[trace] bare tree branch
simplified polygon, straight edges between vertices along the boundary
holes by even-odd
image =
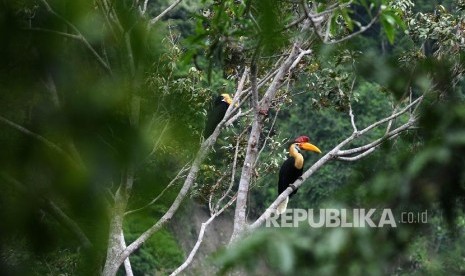
[[[325,44],[336,44],[350,39],[364,32],[370,28],[377,20],[379,17],[381,13],[381,9],[366,26],[361,26],[359,30],[348,35],[344,37],[334,40],[328,41],[328,37],[329,31],[327,34],[324,41]]]
[[[359,160],[364,157],[369,155],[370,154],[375,150],[376,150],[377,146],[375,146],[371,148],[362,153],[352,157],[337,157],[338,160],[345,161],[355,161]]]
[[[248,230],[251,230],[256,228],[263,224],[276,210],[277,206],[295,190],[301,186],[303,182],[309,178],[315,172],[319,169],[326,163],[332,159],[339,157],[342,151],[340,149],[359,137],[372,129],[397,117],[400,116],[406,112],[414,105],[420,103],[424,96],[421,96],[400,111],[390,116],[376,122],[360,131],[352,133],[349,137],[342,141],[322,157],[308,169],[304,173],[304,174],[277,197],[277,198],[257,220],[251,224]],[[394,137],[396,131],[399,132],[407,129],[416,122],[416,118],[411,118],[411,120],[406,124],[393,131],[392,132]],[[372,147],[376,147],[378,144],[373,144]],[[367,155],[362,155],[361,158]],[[371,150],[368,148],[364,150]]]
[[[351,124],[353,129],[353,132],[356,133],[358,132],[355,122],[354,114],[353,113],[352,105],[353,104],[349,103],[349,115],[351,120]]]
[[[258,155],[256,161],[255,159],[254,167],[256,166],[261,155],[261,154],[265,148],[267,143],[270,138],[270,135],[272,132],[278,116],[280,110],[279,106],[276,111],[276,113],[274,117],[268,133],[264,140],[263,144],[260,150],[259,151]]]
[[[183,177],[182,174],[187,171],[189,167],[187,166],[190,164],[186,164],[170,182],[162,191],[159,195],[147,204],[137,209],[132,210],[125,212],[125,215],[133,214],[134,213],[145,209],[150,206],[154,204],[163,196],[166,191],[172,187],[173,187],[177,180]]]
[[[358,132],[355,121],[355,119],[352,107],[352,104],[349,98],[349,115],[350,117],[353,130],[355,133]],[[357,77],[355,77],[352,82],[350,94],[352,94],[355,86],[356,78]],[[353,63],[352,66],[354,69],[355,70]]]
[[[275,96],[284,79],[285,75],[289,72],[291,67],[296,65],[295,60],[303,58],[302,54],[298,53],[298,43],[295,43],[290,54],[287,58],[281,65],[273,80],[267,90],[265,94],[259,103],[255,117],[252,123],[252,127],[249,135],[248,144],[240,179],[236,204],[233,233],[231,238],[231,242],[238,238],[246,226],[246,210],[249,187],[250,182],[253,171],[253,166],[258,155],[257,145],[262,131],[263,118],[268,112],[272,100]],[[258,116],[260,112],[261,117]]]
[[[302,8],[303,6],[304,13],[304,17],[308,18],[310,21],[315,33],[320,41],[322,42],[324,41],[319,29],[320,29],[317,25],[316,18],[313,17],[314,16],[311,16],[310,12],[306,3],[306,1],[302,0],[301,3]],[[320,17],[316,17],[318,18],[318,20],[323,17],[321,16]]]
[[[211,188],[208,202],[210,214],[213,215],[215,212],[215,208],[213,205],[213,197],[215,192],[222,183],[223,179],[227,176],[228,172],[224,172],[217,180],[215,184],[212,188]]]
[[[22,183],[14,178],[4,173],[0,173],[0,176],[7,181],[17,188],[20,192],[25,194],[31,198],[39,201],[43,207],[41,208],[46,211],[55,218],[58,222],[62,224],[74,234],[78,239],[84,248],[89,248],[93,246],[89,239],[77,223],[73,220],[57,205],[53,201],[46,198],[42,196],[38,196],[29,189]]]
[[[218,211],[219,207],[220,206],[222,202],[231,191],[234,184],[237,165],[237,161],[239,150],[239,145],[241,141],[242,137],[246,132],[248,128],[244,128],[244,129],[238,137],[236,142],[235,151],[231,173],[231,177],[228,189],[224,192],[220,199],[217,202],[215,206],[215,211]]]
[[[31,28],[24,28],[24,30],[42,32],[49,33],[58,35],[77,40],[82,41],[81,37],[79,35],[71,34],[54,30],[47,29],[34,27],[29,27]]]
[[[150,0],[145,0],[143,4],[143,6],[140,10],[142,15],[146,13],[147,9],[148,1]]]
[[[376,127],[384,123],[391,121],[391,120],[396,118],[407,112],[411,107],[421,102],[423,98],[423,96],[421,96],[401,110],[384,119],[377,122],[367,127],[361,131],[357,132],[357,136],[358,136],[362,135]],[[374,141],[364,146],[351,149],[347,150],[341,150],[336,153],[340,156],[347,155],[357,153],[365,150],[378,144],[385,138],[381,138],[379,139]]]
[[[129,257],[124,260],[124,264],[126,275],[127,276],[132,276],[134,275],[132,269],[132,268]],[[122,229],[121,230],[120,239],[121,243],[121,247],[124,248],[126,247],[126,241],[125,243],[124,233]]]
[[[11,121],[0,115],[0,121],[5,123],[6,124],[27,135],[32,137],[37,140],[41,142],[54,151],[65,158],[67,160],[73,165],[77,168],[80,168],[80,166],[69,154],[56,144],[47,139],[42,136],[31,131]]]
[[[352,0],[345,3],[335,3],[330,6],[323,11],[319,13],[310,15],[311,17],[316,18],[323,16],[323,15],[332,13],[337,10],[343,8],[349,7],[353,2]]]
[[[254,118],[248,140],[246,153],[242,170],[238,189],[235,213],[234,220],[233,233],[231,237],[230,243],[237,239],[241,234],[246,226],[246,218],[247,202],[250,183],[254,169],[254,165],[258,155],[258,143],[262,131],[264,118],[267,114],[273,100],[278,90],[282,85],[286,74],[290,74],[291,69],[295,67],[305,54],[311,53],[311,50],[300,50],[300,47],[305,39],[303,35],[297,37],[295,42],[292,46],[290,53],[287,57],[281,64],[272,81],[268,87],[263,97],[258,104],[257,108],[253,108],[255,113]],[[304,33],[311,26],[307,19],[300,30]],[[258,88],[253,79],[252,82],[252,94],[257,94]],[[253,97],[253,105],[256,97]]]
[[[386,128],[385,134],[388,134],[390,132],[392,125],[394,121],[394,119],[391,120],[390,121],[389,119],[388,124]],[[398,106],[394,107],[394,105],[392,105],[392,108],[393,110],[391,115],[396,113],[398,110]]]
[[[157,16],[149,21],[149,26],[151,26],[158,22],[159,20],[169,12],[175,8],[182,0],[177,0],[174,2],[167,8],[161,13]]]
[[[169,126],[169,120],[168,120],[162,130],[157,140],[154,144],[154,145],[151,151],[146,158],[147,159],[153,155],[155,153],[159,146],[161,142],[163,137]]]
[[[44,5],[48,12],[49,12],[67,24],[76,34],[74,35],[70,35],[68,36],[79,40],[91,51],[91,52],[96,58],[99,63],[111,74],[111,69],[110,67],[97,52],[82,34],[77,27],[65,18],[55,12],[46,0],[40,0]],[[59,33],[60,35],[64,35],[63,33],[57,32],[53,32],[55,33]]]
[[[200,166],[209,151],[216,141],[220,133],[221,128],[226,122],[228,114],[231,114],[233,109],[235,108],[235,102],[237,102],[241,94],[240,91],[236,91],[232,104],[228,108],[225,116],[215,129],[212,135],[202,143],[193,162],[188,174],[180,191],[168,210],[159,220],[124,249],[122,250],[116,248],[111,254],[116,257],[111,260],[107,258],[108,265],[104,269],[104,275],[112,275],[116,272],[118,268],[127,257],[138,248],[151,236],[160,229],[163,225],[169,221],[176,212],[190,189],[195,180],[200,169]],[[118,192],[115,200],[116,203],[118,200]],[[119,227],[118,225],[110,226],[111,227]]]
[[[183,271],[189,265],[190,265],[200,246],[203,241],[205,232],[210,223],[215,219],[236,200],[236,196],[234,196],[225,206],[217,212],[211,215],[211,216],[206,222],[202,223],[200,231],[196,243],[191,251],[189,255],[181,266],[180,266],[174,271],[169,276],[173,276],[177,275]]]

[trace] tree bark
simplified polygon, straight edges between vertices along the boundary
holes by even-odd
[[[290,71],[293,66],[299,59],[298,44],[294,44],[292,49],[287,59],[283,62],[261,101],[259,103],[255,111],[254,119],[252,123],[252,127],[248,141],[246,154],[243,165],[238,190],[238,194],[236,202],[233,231],[230,242],[235,241],[245,229],[246,223],[246,212],[249,187],[253,172],[255,162],[258,156],[258,143],[262,132],[263,120],[268,112],[272,101],[275,96],[285,77]],[[258,91],[252,82],[252,94],[258,95]]]

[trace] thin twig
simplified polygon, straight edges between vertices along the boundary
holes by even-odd
[[[331,150],[322,157],[308,169],[304,173],[300,178],[293,183],[275,199],[275,200],[259,218],[253,223],[249,226],[248,231],[256,228],[263,224],[271,215],[275,213],[277,206],[289,196],[293,191],[301,186],[304,181],[305,181],[326,163],[331,160],[338,157],[340,152],[340,149],[348,144],[361,135],[382,124],[387,122],[392,119],[397,117],[403,114],[409,110],[411,106],[421,102],[423,98],[423,95],[417,99],[407,106],[402,110],[390,116],[380,120],[374,123],[360,131],[351,135],[345,139],[337,145]],[[417,119],[412,117],[409,122],[402,127],[406,128],[410,127],[410,124],[414,124]],[[399,131],[404,128],[398,128],[397,131]]]
[[[226,176],[229,173],[225,172],[217,179],[215,185],[213,185],[210,191],[209,200],[209,202],[208,202],[210,214],[213,215],[215,212],[212,201],[213,201],[213,197],[215,190],[219,187],[223,180]]]
[[[337,157],[338,160],[345,161],[356,161],[364,157],[369,155],[370,154],[375,150],[376,150],[377,146],[375,146],[371,148],[362,153],[355,156],[349,157]]]
[[[132,210],[125,212],[125,215],[133,214],[134,213],[142,210],[154,204],[163,196],[165,192],[173,186],[174,186],[175,182],[183,176],[181,175],[189,169],[189,164],[186,164],[170,182],[162,191],[159,195],[147,204],[142,207]]]
[[[164,134],[168,128],[169,124],[169,120],[168,120],[162,130],[160,134],[151,151],[146,158],[147,159],[155,153],[159,146],[164,135]]]
[[[230,192],[231,191],[234,184],[237,164],[237,160],[239,151],[239,145],[242,137],[246,132],[248,128],[244,128],[244,129],[239,135],[236,142],[235,151],[231,173],[231,178],[230,183],[228,189],[224,192],[222,196],[217,202],[215,206],[215,210],[217,211],[222,202]]]
[[[413,106],[418,103],[420,103],[423,98],[423,96],[421,96],[403,109],[398,112],[395,113],[388,117],[373,124],[358,132],[357,131],[357,136],[363,135],[365,133],[380,125],[390,121],[400,116],[405,113]],[[336,153],[340,156],[352,154],[367,150],[365,149],[371,147],[385,139],[382,137],[364,146],[351,149],[347,150],[341,150]]]
[[[203,223],[202,223],[198,238],[193,248],[186,259],[183,264],[182,264],[174,271],[170,274],[170,276],[174,276],[179,274],[180,273],[191,264],[200,246],[203,241],[205,232],[210,223],[220,215],[225,210],[234,203],[237,197],[237,195],[236,195],[221,209],[216,213],[211,216],[208,220]]]
[[[150,0],[145,0],[143,6],[142,10],[141,8],[141,13],[142,15],[145,14],[145,13],[147,10],[148,1]]]
[[[52,8],[46,0],[40,0],[44,5],[48,12],[49,12],[67,24],[76,34],[77,38],[74,38],[80,40],[92,53],[97,59],[100,64],[110,73],[111,73],[111,69],[110,67],[97,52],[82,34],[77,27],[65,18],[57,13]]]
[[[410,121],[405,124],[389,132],[382,137],[374,141],[363,146],[346,150],[342,150],[337,152],[336,156],[345,156],[360,153],[377,146],[389,139],[393,136],[399,134],[399,133],[408,129],[416,122],[416,119],[411,119]]]
[[[124,266],[126,274],[126,276],[132,276],[134,275],[133,272],[129,257],[124,260]],[[123,229],[121,229],[120,240],[120,244],[122,248],[124,248],[126,247],[126,243],[125,241]]]
[[[310,11],[309,11],[307,6],[306,1],[302,0],[301,3],[302,6],[304,11],[304,16],[309,19],[313,28],[315,32],[315,33],[320,41],[323,42],[323,39],[321,35],[314,19],[315,18],[311,16]]]
[[[353,132],[356,133],[358,132],[355,122],[354,114],[353,113],[352,105],[349,101],[349,114],[351,121],[352,126],[353,128]]]
[[[377,20],[379,17],[381,13],[381,11],[380,10],[366,26],[361,26],[359,30],[348,35],[339,39],[335,40],[327,41],[327,39],[323,42],[326,44],[336,44],[350,39],[364,32],[370,28]]]
[[[79,35],[71,34],[63,32],[47,29],[35,27],[32,27],[28,28],[24,28],[23,30],[35,31],[49,33],[58,35],[63,36],[69,38],[75,39],[81,41],[81,37]]]
[[[175,8],[182,0],[177,0],[174,2],[167,8],[157,16],[149,21],[149,27],[155,24],[156,23],[164,16],[169,12]]]
[[[30,197],[31,199],[38,200],[41,204],[43,209],[55,218],[58,222],[62,224],[72,232],[78,239],[81,243],[84,248],[89,248],[93,246],[89,239],[77,223],[73,220],[57,205],[53,201],[48,199],[43,196],[39,196],[35,193],[29,189],[22,183],[16,179],[4,173],[0,173],[0,176],[14,186],[16,189]]]
[[[44,137],[29,130],[20,125],[13,122],[0,115],[0,121],[3,122],[8,125],[25,134],[30,136],[46,145],[48,147],[53,150],[67,159],[70,163],[79,168],[80,167],[78,163],[64,150],[56,144],[52,142]]]
[[[257,158],[254,164],[254,168],[258,162],[259,159],[263,151],[264,150],[272,132],[280,110],[279,106],[276,111],[276,113],[274,117],[269,131],[266,137],[265,137],[263,145],[259,151]]]
[[[360,159],[366,156],[372,152],[382,143],[387,140],[392,139],[398,136],[402,132],[410,129],[416,123],[416,119],[413,119],[408,122],[392,131],[391,131],[381,138],[374,141],[364,146],[360,147],[350,150],[346,150],[344,155],[359,153],[358,155],[348,157],[342,156],[340,152],[337,153],[337,159],[344,161],[355,161]]]

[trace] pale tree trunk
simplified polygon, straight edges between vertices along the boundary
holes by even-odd
[[[328,27],[325,33],[322,29],[325,28],[324,21],[330,17],[323,16],[324,12],[310,11],[304,2],[303,7],[305,16],[301,19],[302,25],[299,34],[296,38],[290,50],[286,53],[287,57],[281,64],[275,74],[271,83],[268,87],[264,96],[258,103],[257,108],[253,111],[257,113],[254,118],[249,136],[245,159],[241,173],[236,204],[233,233],[231,238],[230,243],[238,239],[243,232],[248,228],[246,217],[247,203],[250,183],[258,155],[257,145],[262,131],[262,117],[258,114],[267,114],[271,104],[274,99],[277,92],[285,82],[286,76],[289,80],[293,70],[298,64],[304,56],[312,53],[308,39],[308,32],[312,27],[315,35],[325,44],[332,44],[341,42],[351,38],[365,31],[375,22],[379,15],[379,13],[371,20],[367,26],[354,33],[339,39],[331,39]],[[325,12],[330,14],[340,6],[336,5]],[[252,81],[253,96],[258,94]],[[278,204],[282,201],[280,195],[279,200]],[[340,5],[342,6],[349,5],[350,3]],[[328,160],[333,157],[328,155]],[[326,23],[326,27],[330,26]],[[354,133],[354,137],[358,135]]]
[[[122,248],[119,237],[121,233],[123,220],[128,198],[128,193],[132,187],[133,175],[129,179],[129,173],[127,178],[130,185],[126,185],[130,189],[125,189],[123,194],[120,188],[115,197],[115,206],[113,210],[109,237],[106,262],[102,274],[106,276],[111,276],[115,275],[120,265],[137,249],[150,237],[165,225],[173,216],[177,211],[185,197],[186,197],[198,174],[201,165],[207,154],[216,141],[220,133],[221,128],[234,114],[239,108],[241,104],[236,106],[240,99],[240,96],[243,95],[242,87],[245,78],[243,78],[239,86],[232,103],[228,109],[223,119],[218,125],[212,135],[202,143],[182,187],[174,201],[168,210],[158,221],[142,234],[134,241],[126,247]]]
[[[115,275],[122,262],[126,261],[125,265],[126,269],[130,268],[128,257],[126,257],[121,261],[122,252],[126,249],[124,238],[124,234],[123,227],[124,217],[128,201],[134,182],[134,168],[132,164],[129,164],[127,169],[122,175],[122,181],[114,197],[114,204],[110,214],[111,218],[109,229],[109,235],[108,239],[106,260],[102,274],[106,276]],[[134,96],[131,101],[130,110],[130,123],[132,127],[137,127],[139,123],[140,109],[140,99],[138,96]]]
[[[111,220],[109,229],[109,233],[107,249],[107,256],[102,275],[109,276],[115,275],[118,269],[121,264],[120,257],[124,249],[122,241],[124,215],[126,208],[128,200],[128,193],[132,187],[134,177],[132,169],[128,171],[125,182],[122,183],[115,196],[113,209],[110,215],[111,216]]]
[[[251,130],[248,141],[246,154],[241,173],[236,204],[233,233],[230,242],[236,240],[246,228],[246,219],[247,201],[250,183],[258,155],[258,145],[263,126],[263,119],[268,113],[271,103],[275,96],[279,88],[283,85],[286,75],[290,74],[292,69],[294,68],[304,55],[312,53],[309,50],[305,51],[301,50],[301,38],[298,38],[297,42],[293,44],[288,56],[282,63],[262,99],[257,103],[255,102],[258,95],[256,81],[253,73],[252,76],[252,100],[254,108],[252,112],[255,112]],[[302,30],[307,30],[311,24],[307,20]]]

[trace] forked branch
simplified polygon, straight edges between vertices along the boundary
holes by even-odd
[[[398,117],[407,112],[412,107],[421,103],[423,96],[421,96],[401,110],[395,113],[390,116],[380,120],[361,130],[353,133],[347,138],[341,142],[328,152],[309,168],[305,171],[303,175],[278,196],[277,198],[257,220],[249,226],[249,230],[257,228],[265,222],[276,210],[277,206],[295,190],[301,186],[305,181],[326,163],[331,160],[340,157],[342,153],[353,152],[349,150],[345,151],[341,151],[342,148],[350,143],[357,138],[380,125]],[[389,137],[395,137],[401,132],[409,129],[416,123],[417,119],[416,117],[411,117],[409,121],[405,124],[390,132],[391,136]],[[348,157],[357,160],[373,152],[378,145],[385,139],[376,143],[369,143],[370,147],[364,148],[361,154],[353,157]],[[346,161],[354,161],[350,159],[346,159]]]

